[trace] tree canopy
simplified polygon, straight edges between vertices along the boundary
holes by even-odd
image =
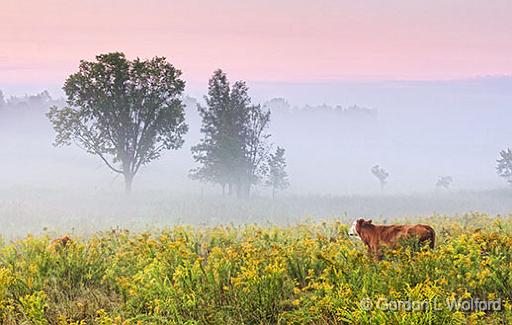
[[[186,83],[180,79],[181,73],[163,57],[155,57],[149,60],[136,59],[132,61],[128,60],[122,52],[98,55],[95,61],[81,61],[77,72],[68,77],[63,88],[67,98],[67,106],[61,108],[54,106],[50,109],[48,116],[56,132],[55,145],[60,146],[75,143],[89,153],[98,156],[111,171],[124,175],[126,190],[130,191],[133,178],[141,167],[160,157],[162,150],[178,149],[183,145],[183,136],[187,131],[181,96]]]

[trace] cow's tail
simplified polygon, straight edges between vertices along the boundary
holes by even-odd
[[[435,237],[436,237],[434,229],[432,227],[428,227],[428,229],[430,233],[430,241],[429,245],[431,249],[434,249],[435,245]]]

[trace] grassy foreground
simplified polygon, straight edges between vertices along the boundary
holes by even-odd
[[[379,262],[367,257],[363,244],[347,238],[347,225],[336,222],[285,227],[263,227],[257,226],[201,228],[178,227],[150,233],[104,232],[88,238],[75,238],[75,242],[66,248],[49,247],[49,237],[28,237],[22,240],[0,244],[0,323],[7,324],[240,324],[308,323],[313,324],[371,323],[406,324],[511,323],[512,316],[512,217],[491,217],[479,214],[453,218],[436,216],[421,220],[435,227],[438,239],[435,250],[406,248],[387,252],[385,260]],[[463,301],[498,301],[501,311],[470,308],[465,311]]]

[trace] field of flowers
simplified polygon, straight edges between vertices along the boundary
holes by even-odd
[[[144,233],[132,233],[128,231],[110,231],[83,238],[73,235],[74,243],[65,247],[49,246],[50,236],[28,237],[18,241],[0,243],[0,324],[312,324],[342,324],[347,323],[370,324],[407,324],[512,323],[512,216],[491,217],[480,213],[451,218],[439,216],[420,219],[435,228],[438,237],[435,250],[404,245],[400,250],[387,251],[383,261],[377,261],[367,256],[363,243],[348,238],[348,225],[338,222],[305,224],[286,227],[257,226],[179,227]],[[494,303],[493,307],[465,308],[464,302],[486,301]]]

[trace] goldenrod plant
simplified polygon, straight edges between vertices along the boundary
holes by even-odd
[[[347,225],[340,222],[302,224],[288,227],[256,226],[178,227],[149,232],[109,231],[82,238],[76,235],[70,244],[57,251],[47,244],[52,240],[48,236],[28,237],[1,245],[0,253],[0,320],[2,324],[343,324],[456,324],[461,323],[502,324],[512,322],[512,216],[493,217],[475,213],[459,217],[436,216],[415,220],[433,225],[439,237],[435,249],[411,246],[405,242],[399,248],[387,249],[383,260],[379,261],[368,256],[363,243],[349,239]]]

